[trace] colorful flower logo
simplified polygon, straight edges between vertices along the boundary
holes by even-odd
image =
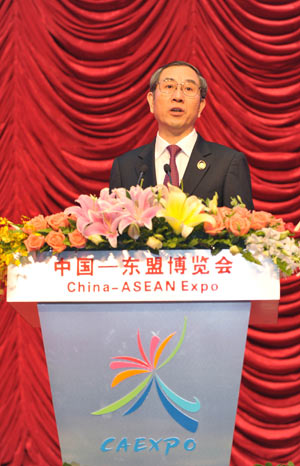
[[[187,321],[185,317],[182,333],[179,340],[175,348],[167,358],[159,365],[158,364],[161,357],[170,341],[174,336],[176,332],[169,334],[161,343],[158,335],[152,336],[150,344],[149,359],[146,355],[141,342],[139,329],[137,333],[137,340],[138,346],[142,359],[126,356],[121,356],[113,357],[114,361],[110,362],[110,368],[114,370],[122,369],[126,369],[115,376],[111,385],[113,388],[123,381],[131,377],[144,373],[149,375],[129,393],[115,402],[91,414],[96,415],[101,415],[113,412],[121,408],[126,405],[135,398],[138,398],[134,403],[123,415],[128,415],[136,411],[145,401],[149,393],[154,382],[159,397],[163,406],[172,418],[185,429],[191,432],[196,432],[198,425],[198,421],[187,415],[182,410],[192,413],[199,411],[200,407],[200,402],[195,396],[193,401],[188,401],[177,394],[164,383],[157,373],[158,370],[171,361],[182,345],[186,333]]]

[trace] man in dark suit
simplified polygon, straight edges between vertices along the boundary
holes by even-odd
[[[150,109],[158,123],[158,132],[155,140],[151,143],[128,152],[115,159],[111,172],[110,181],[110,188],[123,187],[128,188],[139,183],[143,180],[143,188],[169,182],[182,186],[185,193],[203,198],[212,198],[216,191],[218,195],[218,206],[230,206],[231,197],[240,196],[248,209],[253,209],[251,185],[249,170],[246,158],[242,153],[219,144],[205,141],[195,130],[195,122],[205,108],[206,103],[207,83],[197,68],[188,63],[179,61],[170,63],[158,69],[152,76],[150,82],[150,91],[147,96]]]

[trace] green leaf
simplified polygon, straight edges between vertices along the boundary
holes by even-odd
[[[243,252],[242,250],[242,255],[244,258],[250,262],[257,263],[255,264],[262,265],[262,263],[252,255],[252,253],[246,250],[244,250]]]
[[[77,462],[73,461],[72,462],[71,464],[66,462],[63,463],[63,466],[76,466],[74,465],[79,466],[81,465]]]
[[[37,231],[37,233],[43,234],[47,234],[51,232],[53,230],[50,228],[45,228],[47,229],[42,229]]]
[[[258,463],[257,463],[253,466],[272,466],[272,463],[269,461],[267,461],[265,465]],[[286,465],[281,463],[276,466],[295,466],[293,462],[291,461],[289,461]]]
[[[288,276],[290,276],[292,274],[292,270],[291,269],[286,262],[285,262],[279,258],[276,258],[276,263],[273,259],[273,261],[278,267],[278,268]]]
[[[74,229],[75,229],[77,224],[76,220],[74,220],[70,218],[68,218],[68,220],[70,224],[73,228]]]
[[[64,235],[68,235],[68,233],[72,233],[70,232],[74,231],[74,229],[69,227],[60,227],[60,229]]]
[[[197,246],[198,242],[197,238],[194,238],[190,240],[187,246],[191,248],[193,248]]]
[[[44,244],[44,245],[39,251],[40,253],[45,252],[50,250],[50,246],[48,244]]]
[[[253,466],[272,466],[272,463],[268,462],[266,462],[265,465],[260,464],[256,464]]]
[[[257,231],[255,231],[256,236],[260,236],[264,237],[265,235],[265,233],[263,231],[259,230]]]

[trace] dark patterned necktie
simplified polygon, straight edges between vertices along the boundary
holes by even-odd
[[[176,163],[176,157],[181,150],[180,146],[174,145],[170,145],[166,147],[170,154],[170,162],[172,185],[179,187],[179,175]],[[170,183],[169,177],[166,173],[166,175],[164,181],[164,183],[166,186],[169,181]]]

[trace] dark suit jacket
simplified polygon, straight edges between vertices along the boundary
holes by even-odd
[[[190,195],[195,195],[201,199],[212,198],[216,191],[218,194],[218,205],[231,207],[231,198],[240,195],[247,208],[253,210],[251,184],[249,170],[246,158],[242,153],[219,144],[206,141],[199,135],[191,155],[182,181],[184,192]],[[141,171],[141,167],[146,165],[148,168],[144,176],[143,188],[156,185],[155,163],[154,158],[155,140],[148,144],[140,147],[126,153],[115,159],[112,167],[110,179],[110,189],[121,187],[129,188],[137,183]],[[196,166],[200,161],[205,162],[200,164],[200,169]]]

